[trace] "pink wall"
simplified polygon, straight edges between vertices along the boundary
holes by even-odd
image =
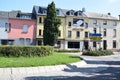
[[[10,39],[19,38],[28,38],[35,39],[35,33],[36,35],[35,28],[36,21],[34,20],[20,19],[14,19],[10,18],[9,21],[10,24],[11,22],[11,30],[8,34],[8,36]],[[23,32],[23,25],[26,24],[28,25],[28,32],[27,33]]]

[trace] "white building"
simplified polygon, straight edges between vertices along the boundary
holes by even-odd
[[[120,30],[120,22],[117,18],[113,17],[112,17],[110,13],[106,14],[102,14],[89,12],[84,12],[84,13],[88,19],[88,25],[89,33],[95,34],[99,34],[99,33],[103,35],[99,37],[103,37],[102,38],[101,40],[89,40],[89,47],[91,47],[93,49],[97,49],[102,48],[103,50],[108,49],[119,49],[120,47],[120,38],[119,34]]]

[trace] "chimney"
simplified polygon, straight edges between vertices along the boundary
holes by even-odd
[[[118,14],[119,18],[118,18],[120,21],[120,14],[119,16]]]
[[[111,13],[108,13],[108,15],[111,15]]]
[[[82,12],[86,12],[86,10],[83,6],[82,11]]]

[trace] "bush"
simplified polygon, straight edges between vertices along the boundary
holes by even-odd
[[[40,56],[40,57],[43,56],[49,55],[53,53],[54,52],[54,48],[50,46],[0,46],[0,56],[9,57],[18,57],[22,56],[27,57]]]
[[[95,56],[99,56],[112,55],[113,53],[113,52],[109,50],[102,50],[100,51],[97,50],[93,51],[85,51],[84,50],[83,55]]]
[[[62,49],[64,50],[54,50],[57,52],[80,52],[80,50],[66,50]]]

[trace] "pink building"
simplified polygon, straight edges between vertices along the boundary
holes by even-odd
[[[36,35],[35,37],[36,31],[36,21],[31,19],[31,14],[29,14],[31,13],[27,14],[23,13],[25,14],[22,13],[21,12],[17,18],[9,18],[8,23],[9,21],[9,27],[8,36],[9,40],[8,44],[13,45],[35,45],[36,41],[35,43]]]

